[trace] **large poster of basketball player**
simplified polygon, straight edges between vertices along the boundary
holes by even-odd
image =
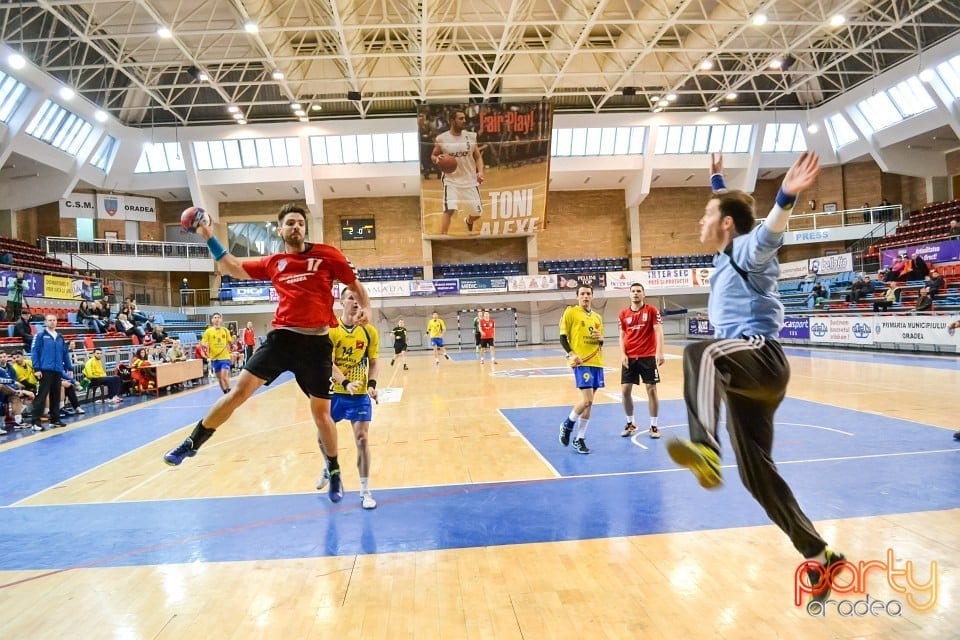
[[[466,104],[422,105],[418,111],[420,153],[422,234],[426,239],[488,238],[533,235],[543,228],[548,187],[552,109],[547,102],[505,104]]]

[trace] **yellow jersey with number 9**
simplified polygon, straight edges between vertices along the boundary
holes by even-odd
[[[602,353],[603,325],[602,316],[594,310],[587,311],[578,305],[567,307],[562,316],[559,325],[561,335],[567,336],[572,352],[580,358],[584,366],[603,367]]]

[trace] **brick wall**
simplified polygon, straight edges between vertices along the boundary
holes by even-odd
[[[537,234],[538,260],[573,258],[621,258],[629,255],[628,229],[626,215],[625,193],[621,190],[602,190],[598,191],[566,191],[550,192],[548,196],[545,229]]]

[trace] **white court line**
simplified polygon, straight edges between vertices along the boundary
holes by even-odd
[[[540,452],[538,448],[534,446],[516,426],[503,414],[502,410],[498,409],[498,412],[501,416],[510,426],[514,431],[518,437],[524,439],[528,446],[541,460],[545,464],[547,468],[551,470],[556,478],[564,477],[557,470]]]

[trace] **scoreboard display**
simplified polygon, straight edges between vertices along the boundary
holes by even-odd
[[[363,240],[372,240],[376,238],[375,221],[373,218],[342,218],[340,221],[342,241]]]

